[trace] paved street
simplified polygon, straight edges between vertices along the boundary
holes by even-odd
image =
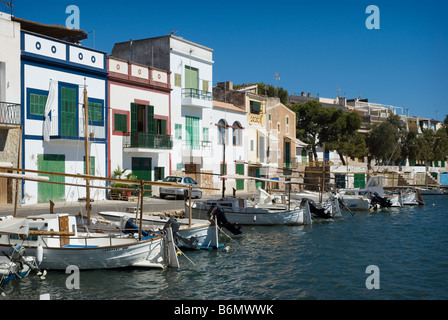
[[[144,199],[144,212],[159,212],[173,210],[180,210],[184,209],[184,200],[164,199],[164,200],[152,197],[148,197]],[[91,218],[101,211],[126,211],[127,208],[134,208],[138,205],[136,201],[117,201],[108,200],[104,201],[96,201],[92,202]],[[26,205],[18,207],[17,214],[22,216],[37,215],[47,213],[49,213],[50,207],[50,203],[45,204]],[[57,213],[61,213],[78,214],[80,211],[85,214],[85,202],[66,203],[62,202],[60,203],[55,203],[54,212]],[[6,206],[0,206],[0,216],[12,215],[14,211],[14,207],[11,205]]]

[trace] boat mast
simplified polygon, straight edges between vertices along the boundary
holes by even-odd
[[[89,145],[88,122],[88,101],[86,85],[86,81],[84,78],[84,115],[85,127],[84,131],[85,135],[85,168],[86,176],[90,176],[90,164]],[[90,213],[91,209],[90,196],[90,181],[87,177],[86,180],[86,201],[87,221],[87,225],[90,225]]]

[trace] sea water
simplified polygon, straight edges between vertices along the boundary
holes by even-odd
[[[223,236],[223,240],[231,250],[206,251],[186,251],[179,257],[181,268],[168,270],[132,268],[108,270],[80,271],[78,288],[70,283],[70,275],[62,271],[50,271],[44,281],[34,276],[7,284],[0,300],[38,300],[41,295],[48,294],[52,300],[260,300],[391,300],[448,299],[448,196],[424,196],[425,206],[410,206],[375,212],[344,212],[343,217],[332,221],[319,222],[308,226],[243,227],[243,235],[233,239]]]

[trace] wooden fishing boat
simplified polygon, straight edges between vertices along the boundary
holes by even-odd
[[[76,218],[67,214],[49,214],[45,215],[26,217],[30,230],[27,237],[12,235],[0,235],[0,250],[4,250],[19,242],[24,247],[29,255],[36,256],[41,247],[43,257],[38,267],[48,270],[65,270],[69,266],[75,266],[80,269],[103,269],[127,267],[144,262],[147,267],[162,268],[169,266],[178,267],[178,261],[172,261],[176,255],[173,248],[168,247],[170,227],[167,234],[150,234],[142,238],[126,234],[113,234],[82,232],[78,232]]]

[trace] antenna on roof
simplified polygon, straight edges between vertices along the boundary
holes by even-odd
[[[9,1],[1,0],[0,2],[4,4],[5,6],[10,8],[10,13],[12,17],[13,14],[13,9],[14,5],[13,4],[13,0]]]
[[[172,30],[174,31],[170,31],[170,35],[173,35],[179,31],[176,30]]]

